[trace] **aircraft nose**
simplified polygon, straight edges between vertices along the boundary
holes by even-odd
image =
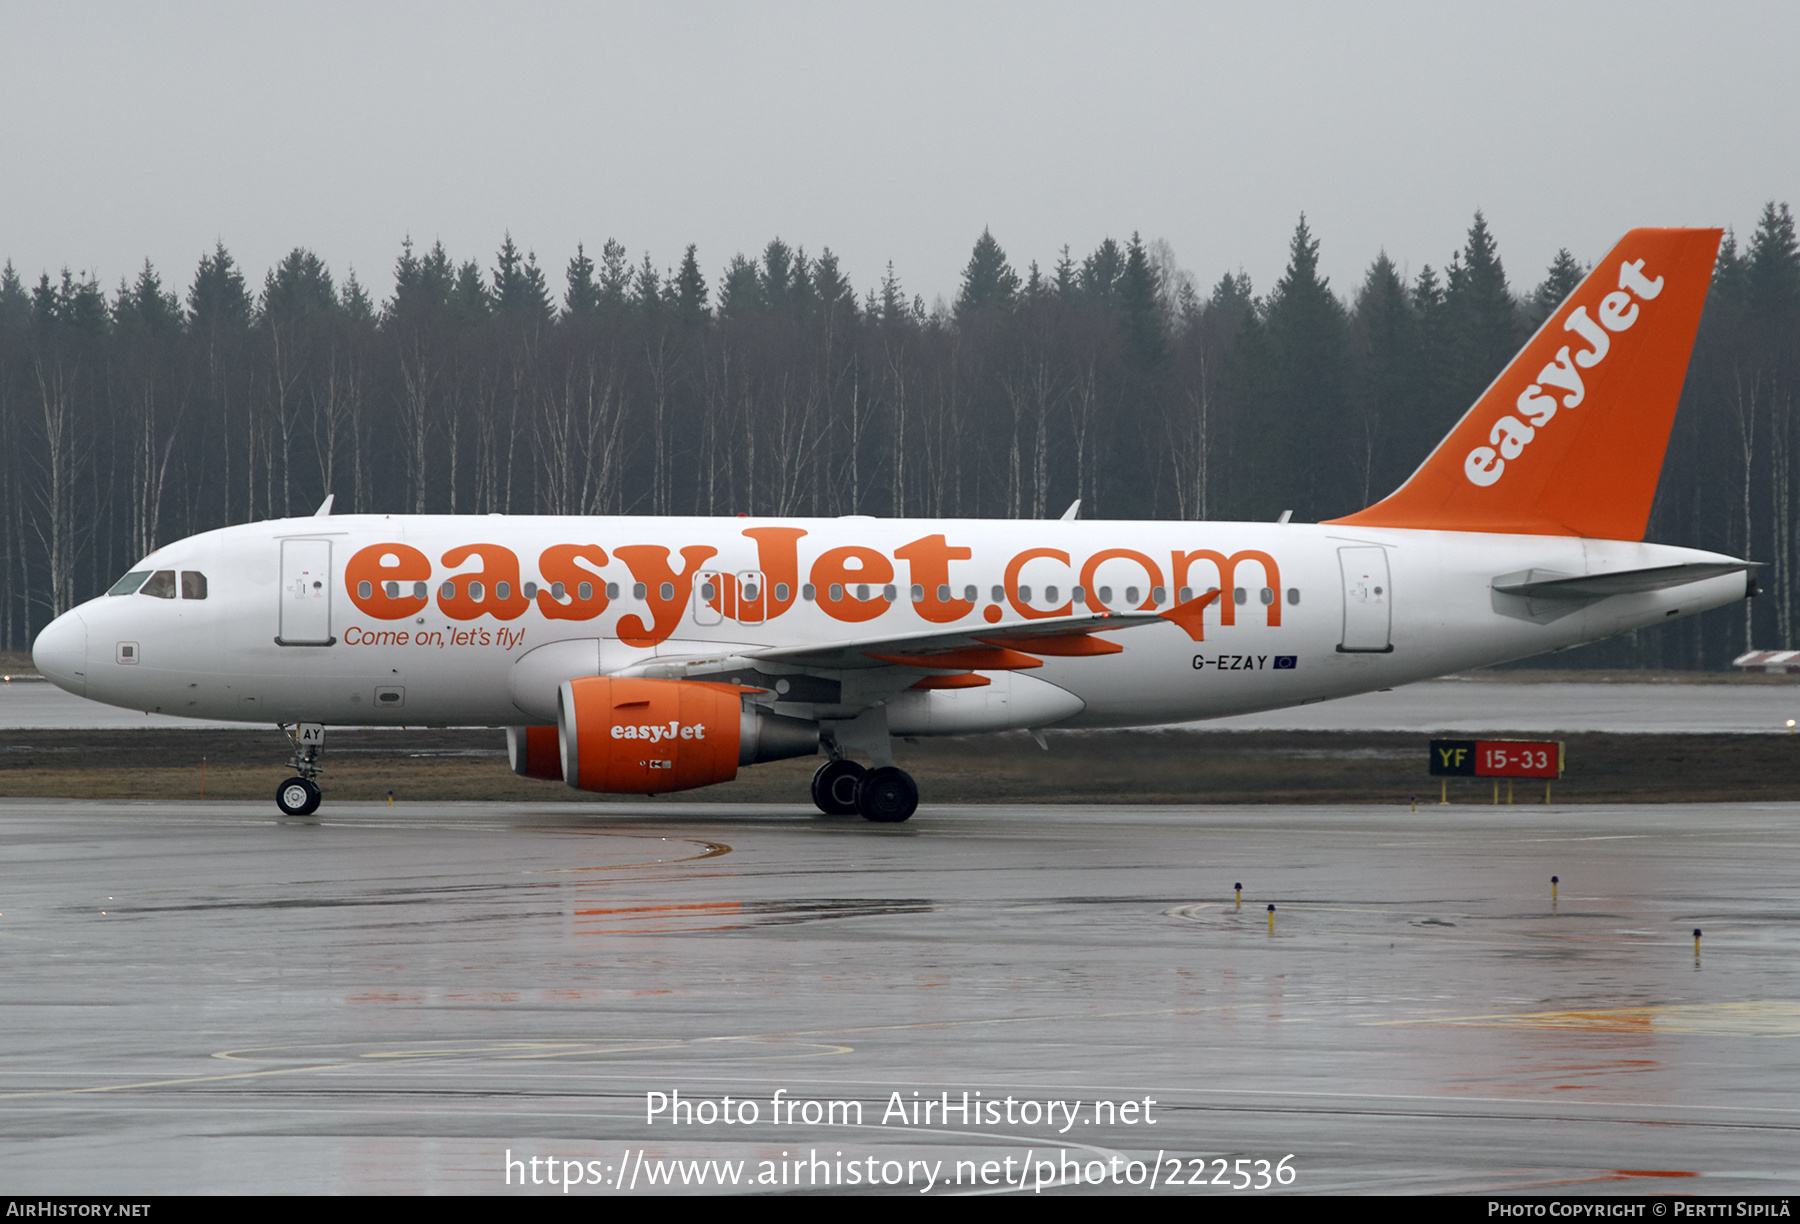
[[[69,611],[56,618],[40,632],[32,648],[33,662],[46,678],[65,690],[79,696],[85,696],[88,666],[87,626],[77,612]]]

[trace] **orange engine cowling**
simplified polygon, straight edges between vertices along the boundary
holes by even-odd
[[[559,730],[556,726],[507,727],[509,761],[514,772],[523,777],[553,781],[563,780]]]
[[[558,698],[562,778],[572,788],[600,793],[651,794],[684,790],[734,779],[740,765],[816,753],[819,730],[817,723],[745,708],[740,687],[723,683],[603,677],[576,678],[561,685]]]

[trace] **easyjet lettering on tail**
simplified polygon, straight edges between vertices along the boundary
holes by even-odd
[[[602,794],[658,794],[716,785],[759,762],[822,754],[810,795],[821,812],[897,822],[915,813],[918,787],[893,761],[894,737],[1183,722],[1331,698],[1552,650],[1724,605],[1753,592],[1748,561],[1642,540],[1720,236],[1719,230],[1644,230],[1630,232],[1560,307],[1402,487],[1364,511],[1327,523],[365,516],[321,514],[218,530],[157,549],[103,596],[58,617],[37,639],[33,655],[44,674],[71,692],[119,706],[203,718],[269,721],[291,731],[295,756],[275,798],[285,813],[314,811],[328,725],[505,726],[516,772]]]
[[[1663,278],[1646,279],[1642,260],[1619,263],[1618,290],[1601,298],[1597,321],[1588,315],[1586,305],[1576,305],[1563,321],[1563,330],[1575,332],[1590,347],[1573,353],[1566,344],[1538,374],[1538,382],[1529,385],[1517,396],[1516,410],[1529,424],[1512,415],[1501,416],[1488,435],[1491,445],[1475,447],[1465,458],[1464,471],[1471,483],[1486,488],[1501,479],[1508,461],[1517,460],[1534,438],[1536,430],[1545,427],[1558,414],[1557,392],[1563,393],[1561,408],[1574,409],[1582,403],[1585,391],[1581,371],[1599,366],[1611,349],[1609,334],[1626,332],[1638,319],[1639,307],[1633,296],[1642,301],[1652,301],[1662,292]],[[1545,384],[1554,390],[1546,394]]]

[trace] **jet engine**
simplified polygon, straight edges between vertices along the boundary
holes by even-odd
[[[553,781],[563,780],[558,728],[553,726],[507,727],[509,761],[514,772],[523,777]]]
[[[819,740],[818,723],[774,714],[746,705],[740,686],[720,683],[598,676],[565,681],[557,692],[562,778],[572,788],[600,793],[645,794],[675,792],[733,779],[741,765],[816,754]]]

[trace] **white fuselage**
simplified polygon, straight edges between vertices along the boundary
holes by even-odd
[[[876,678],[896,670],[870,657],[846,667],[758,663],[765,687],[773,675],[829,677],[843,686],[835,697],[776,703],[775,710],[818,719],[850,719],[870,703],[886,703],[893,734],[951,733],[1016,726],[1116,727],[1201,719],[1322,700],[1554,650],[1725,604],[1746,595],[1743,572],[1639,594],[1552,603],[1496,593],[1495,579],[1528,571],[1583,575],[1730,558],[1668,546],[1590,539],[1289,524],[1088,521],[340,516],[281,520],[212,531],[159,549],[134,569],[205,575],[205,598],[103,595],[56,619],[34,649],[44,672],[68,690],[117,706],[199,718],[346,725],[511,725],[553,721],[557,659],[589,657],[567,646],[515,671],[522,658],[552,643],[594,643],[596,664],[578,670],[615,672],[662,659],[720,658],[726,670],[766,649],[894,638],[958,628],[994,634],[1056,614],[1164,610],[1218,586],[1199,639],[1166,621],[1104,634],[1121,653],[1042,658],[1042,666],[999,675],[989,689],[909,690],[919,671],[883,686]]]

